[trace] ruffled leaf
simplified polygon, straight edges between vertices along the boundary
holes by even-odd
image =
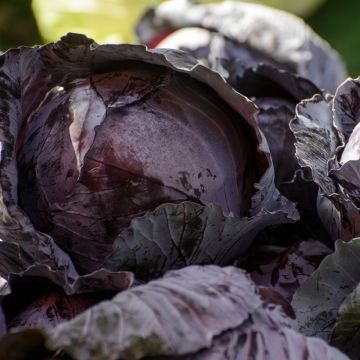
[[[347,141],[348,140],[354,128],[359,121],[360,115],[360,79],[348,79],[337,88],[334,99],[334,117],[337,123],[341,128],[341,129]]]
[[[351,200],[357,208],[360,208],[360,160],[350,160],[346,162],[341,166],[337,169],[330,170],[329,174],[331,178],[337,182],[341,186],[343,191]]]
[[[342,93],[351,83],[350,79],[342,85],[341,90],[336,94],[334,99],[317,95],[311,99],[301,102],[296,109],[296,118],[291,122],[290,126],[296,138],[296,155],[301,165],[310,169],[314,181],[319,187],[317,206],[319,215],[330,236],[335,240],[339,239],[348,241],[360,234],[360,212],[358,206],[359,194],[358,185],[360,184],[359,175],[358,147],[357,143],[358,127],[354,128],[345,146],[345,137],[341,130],[342,126],[339,116],[340,103],[345,104],[341,97],[348,98]],[[355,108],[346,108],[348,113],[356,111],[356,100],[353,104]],[[352,106],[349,101],[348,106]],[[342,121],[346,124],[346,120]]]
[[[312,99],[303,101],[297,106],[295,119],[290,123],[290,127],[296,138],[296,155],[301,165],[310,168],[314,180],[319,186],[322,192],[328,195],[332,194],[337,191],[335,185],[328,175],[329,168],[328,163],[331,158],[335,156],[337,147],[343,145],[343,141],[341,135],[332,120],[331,104],[320,95],[315,95]]]

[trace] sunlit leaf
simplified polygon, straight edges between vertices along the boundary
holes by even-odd
[[[112,300],[98,304],[72,320],[57,327],[49,332],[49,344],[51,348],[64,350],[77,360],[114,360],[120,358],[131,360],[140,359],[147,356],[169,356],[172,360],[176,355],[183,359],[227,359],[232,360],[253,358],[275,360],[288,358],[317,359],[347,359],[340,352],[330,347],[319,339],[306,338],[291,329],[291,320],[267,291],[256,288],[250,279],[242,270],[231,267],[222,268],[211,266],[192,266],[176,271],[169,272],[162,278],[118,294]]]

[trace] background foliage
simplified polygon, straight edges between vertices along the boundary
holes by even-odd
[[[85,33],[99,42],[133,42],[132,26],[144,8],[152,2],[151,0],[134,0],[130,1],[122,0],[84,0],[75,2],[70,0],[57,1],[53,0],[0,0],[0,49],[5,50],[10,47],[39,44],[50,41],[56,40],[62,35],[69,31]],[[360,43],[360,33],[357,27],[358,15],[360,11],[360,2],[356,0],[348,0],[344,3],[339,0],[257,0],[263,3],[272,5],[292,11],[304,17],[307,22],[341,54],[347,63],[350,74],[355,77],[360,74],[360,57],[357,53]],[[202,0],[202,2],[209,2],[209,0]]]

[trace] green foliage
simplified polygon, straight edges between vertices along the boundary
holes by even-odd
[[[36,23],[31,10],[31,2],[22,0],[0,0],[0,50],[4,50],[10,47],[13,47],[21,45],[30,45],[38,44],[41,42]]]
[[[133,26],[140,15],[146,7],[154,3],[159,3],[163,0],[132,0],[131,2],[124,0],[84,0],[75,2],[71,0],[56,1],[40,0],[33,0],[32,4],[35,16],[42,36],[45,42],[55,41],[68,32],[76,32],[83,33],[101,43],[109,43],[134,42]],[[304,0],[300,1],[286,0],[248,0],[251,2],[260,3],[289,11],[302,16],[312,13],[324,0]],[[199,0],[203,3],[218,2],[218,0]]]
[[[347,0],[345,4],[337,0],[328,0],[323,7],[307,20],[309,24],[339,52],[346,62],[350,75],[356,78],[360,73],[360,58],[358,54],[358,50],[360,46],[360,38],[358,28],[358,15],[360,12],[360,2],[357,0]]]

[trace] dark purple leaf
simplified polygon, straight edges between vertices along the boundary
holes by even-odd
[[[67,321],[71,319],[99,301],[101,297],[95,295],[83,294],[70,296],[65,294],[62,290],[54,290],[39,298],[31,304],[14,318],[11,321],[8,326],[9,328],[17,331],[22,328],[36,327],[45,330],[50,329],[65,321]]]
[[[334,117],[341,129],[347,141],[348,140],[354,128],[358,124],[360,117],[360,83],[359,79],[347,79],[344,83],[340,85],[336,91],[334,102]]]
[[[260,109],[260,111],[257,117],[257,121],[266,138],[267,139],[274,163],[275,173],[275,180],[278,187],[280,187],[284,182],[288,182],[292,180],[296,170],[299,168],[295,155],[295,147],[294,145],[295,139],[289,128],[289,123],[294,115],[294,107],[292,104],[285,100],[273,98],[259,98],[256,102]]]
[[[325,256],[331,253],[331,250],[319,241],[308,240],[296,243],[286,248],[273,246],[269,246],[256,249],[243,260],[238,263],[238,266],[248,271],[256,284],[259,285],[270,287],[278,292],[290,302],[294,293],[301,285],[317,268]]]
[[[257,117],[257,121],[268,142],[274,163],[275,173],[275,182],[279,188],[283,182],[289,182],[293,179],[295,171],[300,168],[295,156],[294,136],[289,128],[289,124],[295,114],[295,107],[297,103],[304,99],[312,97],[313,95],[322,92],[313,83],[305,79],[285,71],[281,71],[269,65],[259,65],[255,67],[243,69],[245,67],[236,59],[224,60],[224,66],[229,74],[226,77],[227,81],[238,91],[249,97],[253,98],[260,111]]]
[[[349,160],[343,164],[339,169],[330,170],[329,175],[332,179],[336,180],[337,183],[341,185],[345,194],[348,195],[357,208],[360,208],[360,160]]]
[[[299,160],[301,166],[308,167],[311,169],[313,179],[319,185],[321,190],[327,194],[335,193],[335,186],[332,181],[328,177],[328,163],[331,157],[335,156],[337,147],[343,144],[342,138],[332,119],[331,104],[320,95],[316,95],[311,99],[303,101],[297,106],[295,119],[291,122],[290,127],[294,134],[296,139],[296,155]]]

